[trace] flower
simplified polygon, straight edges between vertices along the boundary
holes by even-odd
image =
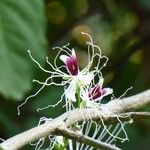
[[[100,102],[103,98],[104,97],[108,95],[113,93],[113,89],[109,88],[103,88],[103,85],[104,79],[101,77],[99,81],[95,86],[91,87],[89,86],[88,88],[84,89],[82,89],[81,94],[81,96],[83,100],[86,104],[84,105],[87,107],[92,107],[95,103],[93,102]]]
[[[92,88],[89,90],[88,94],[89,100],[94,101],[92,100],[97,101],[99,101],[104,97],[108,95],[113,93],[113,90],[110,88],[103,88],[103,84],[104,80],[105,79],[101,78],[98,84],[97,84]]]
[[[67,98],[72,101],[75,102],[76,100],[76,96],[75,96],[77,88],[77,86],[81,86],[79,87],[85,86],[89,84],[90,84],[91,81],[93,77],[94,76],[92,72],[87,72],[83,71],[85,72],[79,70],[79,68],[76,55],[74,49],[73,49],[71,54],[70,56],[66,55],[61,55],[60,58],[64,63],[66,66],[66,68],[70,76],[69,77],[71,80],[69,86],[65,89],[65,93],[66,97]],[[65,77],[64,78],[65,80]]]
[[[59,49],[56,56],[54,60],[54,64],[53,64],[49,61],[48,57],[46,57],[46,61],[49,66],[52,69],[48,70],[44,68],[43,68],[39,62],[33,58],[29,49],[28,52],[30,57],[38,66],[44,72],[49,74],[48,78],[44,81],[40,81],[35,79],[32,81],[35,82],[41,85],[41,87],[32,95],[26,98],[24,102],[17,107],[18,113],[19,116],[20,114],[20,107],[27,103],[28,99],[35,97],[35,96],[41,92],[45,86],[52,86],[50,85],[60,86],[64,87],[64,92],[61,97],[61,98],[57,103],[53,105],[49,105],[43,108],[38,108],[37,111],[45,109],[49,107],[54,107],[58,105],[59,103],[63,101],[64,95],[66,99],[66,100],[72,102],[76,102],[76,95],[82,99],[81,94],[80,92],[77,92],[79,88],[80,90],[87,89],[91,83],[91,82],[95,76],[100,76],[101,74],[101,69],[106,66],[108,59],[106,56],[101,54],[101,50],[98,46],[93,44],[93,41],[89,34],[85,33],[81,33],[89,37],[90,41],[87,42],[88,62],[87,66],[86,66],[80,71],[78,64],[77,58],[74,49],[69,49],[69,44],[65,45],[62,47],[55,47],[52,49]],[[90,101],[99,99],[107,95],[112,92],[109,88],[102,88],[102,85],[97,85],[97,87],[92,89],[90,90],[92,91],[87,91],[91,94],[87,94],[87,97]],[[57,64],[58,60],[58,58],[63,61],[64,65],[61,66]],[[105,61],[102,66],[101,63],[101,59],[105,59]],[[64,71],[64,67],[67,71],[67,73],[65,72]],[[93,67],[95,68],[92,68],[93,64],[97,65]],[[61,80],[56,80],[54,79],[59,79],[57,78],[61,78]],[[95,59],[96,57],[96,62],[94,61]]]
[[[72,50],[68,48],[69,44],[62,47],[56,47],[52,49],[59,49],[56,56],[54,60],[54,64],[50,64],[47,56],[46,61],[50,66],[51,70],[48,70],[42,67],[39,62],[34,59],[29,50],[28,52],[31,59],[38,65],[40,69],[49,74],[48,78],[43,82],[37,80],[33,80],[33,82],[37,82],[38,84],[42,85],[40,89],[34,94],[27,97],[23,103],[17,107],[18,111],[18,114],[20,114],[20,108],[26,103],[28,99],[35,97],[45,86],[52,86],[50,85],[60,86],[64,87],[64,92],[61,97],[61,98],[57,103],[53,105],[49,105],[43,108],[38,108],[37,111],[45,109],[49,107],[54,107],[60,103],[65,97],[66,102],[65,106],[67,112],[77,107],[80,108],[96,108],[96,111],[95,111],[101,120],[102,125],[104,128],[102,131],[102,127],[97,124],[95,130],[91,135],[91,130],[93,126],[92,123],[95,123],[90,119],[86,123],[83,117],[83,124],[76,123],[75,126],[70,126],[70,128],[74,130],[80,134],[87,136],[89,136],[97,140],[102,140],[104,136],[103,135],[109,134],[110,136],[107,140],[104,138],[106,143],[111,143],[116,138],[123,140],[123,141],[127,139],[127,136],[122,123],[119,118],[115,113],[111,112],[101,105],[101,100],[106,96],[113,93],[112,89],[107,87],[103,87],[104,78],[102,76],[101,69],[106,66],[108,59],[106,56],[101,54],[101,50],[98,46],[93,44],[93,41],[89,34],[85,33],[81,33],[88,36],[90,40],[86,43],[88,48],[88,61],[87,65],[80,71],[76,55],[74,48]],[[54,147],[66,150],[67,148],[72,146],[71,150],[75,146],[71,140],[67,141],[61,136],[49,135],[48,138],[51,141],[50,146],[46,149],[53,149]],[[116,116],[120,124],[117,125],[111,133],[111,129],[112,125],[109,127],[105,126],[103,119],[97,110],[97,108],[103,110],[104,113],[108,114],[112,114]],[[38,149],[42,147],[45,141],[46,137],[41,137],[38,142],[34,144],[36,147],[35,149]],[[49,118],[41,117],[38,126],[45,123],[52,121],[53,119]],[[126,135],[125,139],[121,138],[117,136],[122,129]],[[62,61],[64,64],[60,66],[60,63],[58,66],[57,63],[58,59]],[[62,80],[54,80],[58,78]],[[105,62],[100,60],[105,59]],[[85,146],[82,143],[81,147]],[[99,82],[97,84],[97,78]],[[76,101],[78,103],[72,103]],[[119,129],[121,124],[121,130]],[[79,147],[81,145],[76,145]],[[101,132],[102,134],[98,134]]]
[[[78,75],[79,71],[78,63],[77,60],[76,55],[74,49],[72,51],[72,55],[71,53],[70,57],[65,55],[61,55],[60,58],[65,64],[67,68],[67,72],[68,71],[70,75],[74,76]]]

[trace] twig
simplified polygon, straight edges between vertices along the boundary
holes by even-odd
[[[35,141],[43,137],[45,137],[53,133],[60,127],[68,127],[76,123],[84,120],[95,119],[100,120],[99,117],[100,116],[102,117],[104,121],[107,121],[112,119],[114,113],[118,115],[122,114],[121,113],[136,109],[141,107],[147,104],[150,104],[150,90],[148,90],[146,91],[141,93],[134,96],[128,97],[128,98],[113,100],[103,106],[104,108],[105,109],[98,108],[100,109],[77,109],[67,112],[63,114],[57,118],[48,123],[43,124],[37,127],[35,127],[31,129],[17,135],[7,140],[0,144],[0,147],[4,149],[5,150],[16,150],[31,142]],[[107,114],[105,110],[110,110],[108,111],[113,113]]]
[[[118,115],[120,120],[123,121],[131,122],[129,121],[133,120],[136,121],[136,120],[140,121],[138,120],[149,119],[150,119],[150,112],[128,112],[126,113],[122,113]],[[111,115],[113,116],[110,116],[108,120],[105,120],[105,124],[114,124],[118,122],[116,115]],[[98,122],[99,124],[102,122]]]
[[[126,116],[130,116],[131,118],[135,120],[144,119],[150,119],[150,112],[126,112],[128,113],[123,113],[119,115],[125,118]]]
[[[122,150],[113,145],[105,143],[105,142],[100,141],[93,139],[92,138],[81,134],[71,130],[67,128],[58,128],[58,130],[57,128],[55,132],[56,134],[57,135],[61,135],[73,140],[77,141],[81,143],[83,143],[87,145],[93,146],[95,148],[106,150]]]

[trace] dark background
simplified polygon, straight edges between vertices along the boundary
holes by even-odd
[[[87,51],[85,45],[86,39],[81,35],[81,31],[89,33],[93,38],[94,42],[101,47],[103,53],[110,58],[107,67],[103,71],[105,82],[105,86],[113,87],[115,96],[118,97],[124,93],[131,85],[134,88],[125,95],[127,96],[135,94],[147,89],[150,88],[150,0],[69,0],[24,0],[20,1],[16,0],[0,0],[0,137],[6,139],[12,136],[37,125],[39,118],[43,116],[50,118],[53,118],[59,115],[64,111],[60,104],[58,108],[44,110],[39,113],[35,112],[38,107],[43,107],[49,104],[53,104],[57,102],[64,89],[57,87],[46,87],[39,95],[34,98],[29,100],[27,104],[21,108],[21,116],[17,116],[17,107],[24,99],[40,87],[32,82],[33,78],[44,81],[48,75],[40,70],[30,59],[27,53],[27,49],[31,50],[33,56],[46,68],[48,68],[45,62],[45,56],[47,55],[52,62],[55,52],[51,50],[53,46],[62,46],[69,42],[71,47],[75,48],[81,68],[85,65],[85,61],[87,57]],[[142,121],[137,121],[132,124],[127,126],[126,128],[130,141],[123,143],[118,143],[118,146],[126,150],[148,150],[150,146],[150,122],[144,120]],[[144,107],[140,110],[150,110],[149,106]],[[34,149],[30,147],[24,149]]]

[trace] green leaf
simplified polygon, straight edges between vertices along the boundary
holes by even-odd
[[[31,80],[33,75],[33,64],[30,60],[28,55],[27,50],[30,49],[35,58],[40,62],[44,59],[46,46],[46,42],[45,31],[46,21],[44,11],[44,2],[41,0],[30,0],[26,1],[26,0],[22,1],[14,0],[2,0],[0,3],[0,92],[4,97],[8,99],[19,100],[24,97],[25,92],[31,89],[31,84],[32,84]]]

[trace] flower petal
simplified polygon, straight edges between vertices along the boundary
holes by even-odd
[[[89,85],[91,82],[94,76],[95,75],[91,72],[87,73],[89,74],[79,74],[78,77],[81,82],[85,85]]]
[[[113,93],[113,89],[109,88],[103,88],[102,91],[102,95],[101,96],[96,98],[96,99],[93,100],[95,101],[99,101],[103,99],[104,97]]]
[[[60,57],[60,61],[61,60],[66,64],[68,59],[71,57],[65,55],[61,55]]]
[[[113,89],[109,88],[103,88],[103,97],[113,93]]]
[[[72,49],[72,57],[73,55],[76,59],[76,54],[74,49]]]
[[[60,57],[61,60],[65,63],[67,70],[70,75],[74,76],[78,75],[79,69],[77,60],[76,55],[74,50],[73,48],[72,53],[70,56],[62,55]]]
[[[75,79],[71,81],[68,87],[65,91],[66,98],[74,102],[76,102],[76,96],[75,98],[76,91],[76,87],[77,83],[76,79]]]
[[[105,79],[101,77],[98,84],[100,84],[98,85],[102,88],[104,80]]]

